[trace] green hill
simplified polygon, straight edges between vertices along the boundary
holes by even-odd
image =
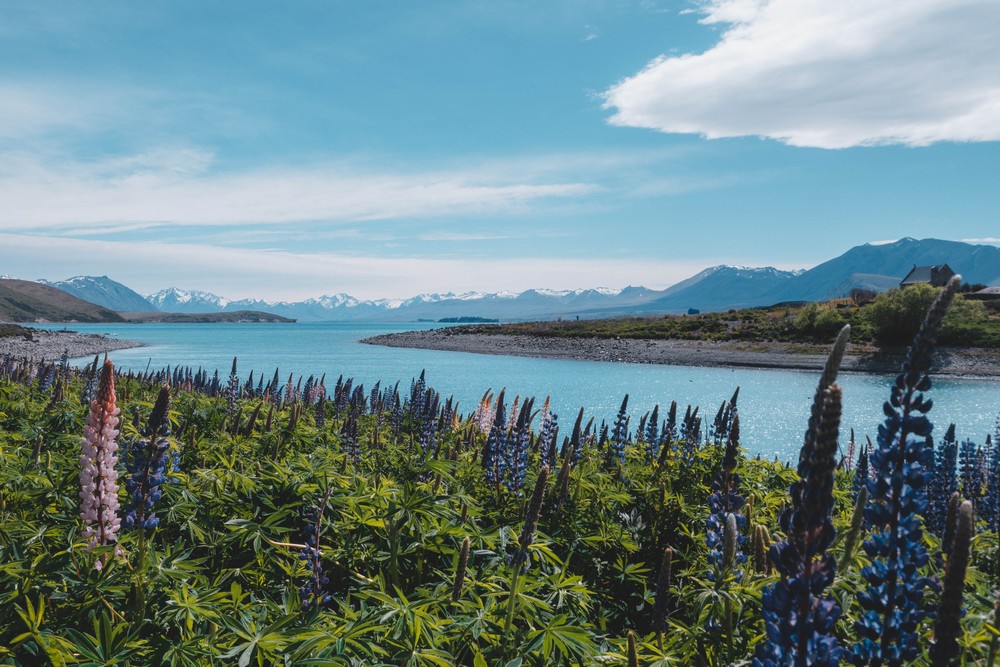
[[[13,322],[124,322],[118,313],[75,297],[53,287],[29,281],[9,279],[1,279],[0,284],[0,321]]]

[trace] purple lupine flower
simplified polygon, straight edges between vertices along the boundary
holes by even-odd
[[[89,540],[91,546],[105,545],[114,541],[120,528],[117,474],[117,464],[119,409],[116,405],[113,363],[106,359],[100,374],[95,397],[85,423],[84,436],[82,443],[80,481],[81,518],[85,525],[82,535]]]

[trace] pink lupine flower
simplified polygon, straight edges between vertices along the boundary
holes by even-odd
[[[116,441],[119,410],[116,406],[113,364],[106,359],[100,375],[96,397],[92,402],[90,412],[86,419],[82,444],[80,480],[81,518],[86,526],[82,535],[88,539],[91,546],[105,545],[114,541],[120,526],[117,476],[118,446]]]

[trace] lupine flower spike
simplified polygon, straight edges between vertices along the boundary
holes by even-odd
[[[471,547],[470,537],[466,536],[463,542],[459,556],[453,585],[452,596],[452,602],[457,602],[461,597],[464,585],[464,582],[467,570],[468,560]]]
[[[841,392],[835,381],[849,336],[849,326],[845,326],[838,335],[817,388],[798,466],[799,480],[790,487],[792,505],[781,514],[779,522],[788,538],[771,546],[769,556],[782,578],[764,589],[761,601],[768,640],[759,647],[753,662],[754,666],[803,665],[838,665],[843,652],[834,635],[834,626],[841,613],[836,601],[822,593],[834,581],[835,559],[826,552],[836,534],[832,524],[833,488],[841,407]]]
[[[323,572],[321,561],[320,539],[321,539],[323,515],[332,492],[332,485],[324,493],[318,502],[312,506],[306,514],[306,519],[309,523],[307,529],[306,544],[301,548],[299,557],[305,564],[310,573],[308,580],[300,587],[300,597],[303,609],[308,610],[319,605],[326,604],[332,600],[332,596],[326,593],[326,588],[329,583],[329,579]]]
[[[113,363],[106,359],[100,374],[94,399],[85,424],[82,444],[80,481],[81,517],[85,525],[83,536],[88,539],[91,546],[106,545],[114,541],[120,528],[117,475],[117,465],[119,409],[116,404]]]
[[[162,386],[150,416],[149,423],[142,437],[126,448],[127,455],[126,468],[130,475],[125,484],[128,497],[122,526],[127,530],[137,529],[150,531],[158,525],[158,519],[152,509],[162,494],[161,487],[166,478],[169,444],[169,418],[170,386]]]
[[[937,296],[917,334],[884,408],[887,420],[879,428],[876,448],[870,456],[875,478],[868,483],[870,496],[864,516],[873,533],[863,546],[873,562],[861,570],[869,586],[857,598],[866,611],[854,627],[861,639],[854,647],[852,659],[855,664],[898,666],[912,663],[921,654],[916,626],[927,616],[922,595],[930,580],[918,572],[928,561],[919,516],[927,510],[926,469],[934,455],[926,442],[933,426],[926,415],[933,404],[922,395],[932,387],[928,374],[931,364],[931,356],[946,312],[961,282],[960,276],[954,276]]]
[[[959,640],[962,635],[961,622],[964,581],[969,560],[970,544],[974,530],[973,508],[971,501],[964,501],[958,512],[954,546],[948,558],[944,580],[944,584],[935,625],[935,641],[929,652],[933,666],[940,667],[956,664],[961,654]]]

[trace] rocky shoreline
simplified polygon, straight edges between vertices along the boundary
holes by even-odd
[[[145,343],[108,337],[97,334],[89,334],[63,330],[24,329],[24,333],[0,337],[0,357],[9,355],[14,357],[53,360],[59,359],[65,350],[71,358],[84,357],[115,350],[142,347]]]
[[[665,340],[576,338],[551,338],[520,335],[464,333],[453,328],[385,334],[365,339],[359,342],[375,345],[518,356],[630,363],[741,368],[763,368],[820,371],[826,360],[826,346],[771,342],[766,343]],[[950,348],[939,351],[933,372],[937,375],[955,377],[1000,377],[1000,350]],[[879,350],[870,346],[854,346],[845,357],[841,369],[850,372],[892,374],[899,372],[906,349]]]

